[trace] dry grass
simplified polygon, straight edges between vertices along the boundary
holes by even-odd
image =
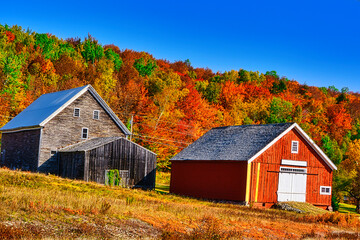
[[[257,209],[236,205],[216,203],[149,191],[109,187],[93,183],[88,183],[51,176],[0,169],[0,239],[24,239],[55,238],[62,239],[73,238],[136,239],[140,238],[149,239],[230,239],[246,238],[257,239],[299,239],[305,237],[325,238],[327,236],[355,236],[360,226],[359,219],[351,215],[339,214],[311,215],[298,214],[269,209]]]

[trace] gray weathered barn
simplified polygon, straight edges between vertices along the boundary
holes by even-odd
[[[115,168],[121,171],[128,171],[129,186],[138,186],[143,179],[152,179],[145,174],[151,173],[155,168],[157,155],[126,139],[131,133],[90,84],[82,87],[42,95],[22,112],[0,129],[2,137],[0,165],[13,169],[18,169],[56,174],[71,178],[82,178],[86,180],[104,183],[103,176],[108,168]],[[69,167],[69,158],[63,163],[61,156],[68,154],[70,149],[80,149],[80,145],[85,147],[82,152],[90,153],[94,151],[98,154],[101,148],[104,152],[103,155],[92,156],[90,162],[85,157],[82,163],[95,163],[93,172],[86,172],[87,170],[76,169],[77,173],[84,172],[84,177],[74,176],[72,172],[64,171],[64,166]],[[107,147],[115,144],[121,145],[121,151],[116,148]],[[107,140],[116,136],[111,144]],[[134,170],[132,168],[146,169],[146,171]],[[128,169],[122,169],[126,161]],[[90,144],[94,144],[92,149],[87,148]],[[102,142],[104,143],[103,147],[97,145]],[[117,151],[122,154],[112,154]],[[95,173],[96,177],[90,175]]]
[[[121,181],[121,185],[139,187],[149,189],[155,188],[155,173],[156,155],[141,146],[121,137],[109,137],[107,138],[94,138],[59,150],[58,154],[59,164],[59,176],[77,179],[83,179],[86,181],[91,181],[104,183],[107,177],[106,172],[109,169],[115,169],[119,170]]]

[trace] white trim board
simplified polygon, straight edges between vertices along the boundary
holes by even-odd
[[[305,166],[307,166],[307,162],[305,161],[290,160],[282,159],[281,161],[281,165],[297,166],[307,167]]]
[[[332,170],[337,170],[337,168],[335,165],[326,155],[316,144],[301,128],[297,123],[294,123],[266,146],[247,161],[250,163],[254,160],[284,136],[293,129],[295,128],[297,132],[301,135],[314,150],[324,161]]]

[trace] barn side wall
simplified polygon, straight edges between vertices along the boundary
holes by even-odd
[[[59,176],[66,178],[82,180],[86,180],[84,178],[84,169],[85,157],[85,153],[86,152],[83,151],[79,152],[60,152],[57,154],[57,158],[59,163]]]
[[[120,139],[88,151],[85,164],[86,168],[85,176],[86,180],[97,182],[103,184],[105,183],[105,170],[109,170],[118,169],[122,178],[122,181],[125,186],[142,188],[147,189],[151,189],[155,188],[156,166],[156,155],[153,153],[136,144],[125,139]]]
[[[1,166],[5,166],[11,169],[20,169],[28,171],[37,171],[39,149],[40,135],[41,129],[35,129],[33,130],[25,130],[16,132],[8,133],[2,132],[1,156],[0,160]]]
[[[289,166],[287,167],[300,168],[307,168],[306,201],[312,204],[325,207],[331,205],[331,195],[320,195],[320,186],[332,186],[332,170],[302,137],[295,129],[294,129],[280,139],[272,146],[251,163],[251,184],[250,201],[255,203],[256,197],[257,180],[258,181],[257,202],[262,203],[273,203],[277,202],[277,195],[280,166],[287,166],[280,163],[282,159],[303,161],[307,161],[307,167]],[[291,153],[291,140],[299,141],[299,150],[297,154]],[[258,163],[260,163],[260,167],[258,167]]]
[[[233,161],[195,161],[172,161],[170,192],[176,194],[200,198],[211,199],[237,201],[245,202],[246,186],[247,162]]]
[[[82,128],[88,128],[88,138],[103,137],[112,137],[119,136],[124,137],[124,133],[120,129],[91,94],[89,91],[82,95],[47,123],[43,129],[41,147],[41,152],[39,162],[39,171],[44,172],[48,172],[57,174],[59,170],[58,170],[56,162],[54,158],[50,158],[51,154],[51,151],[56,151],[57,149],[65,147],[84,140],[81,135],[82,131]],[[100,110],[100,119],[98,120],[93,119],[93,110]],[[74,117],[74,108],[80,108],[80,117]]]

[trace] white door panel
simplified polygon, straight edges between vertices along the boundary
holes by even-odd
[[[279,202],[284,201],[290,201],[305,202],[306,200],[306,179],[307,181],[306,169],[292,168],[280,168],[279,176],[278,191],[278,200]],[[300,173],[300,172],[304,172],[305,173]]]

